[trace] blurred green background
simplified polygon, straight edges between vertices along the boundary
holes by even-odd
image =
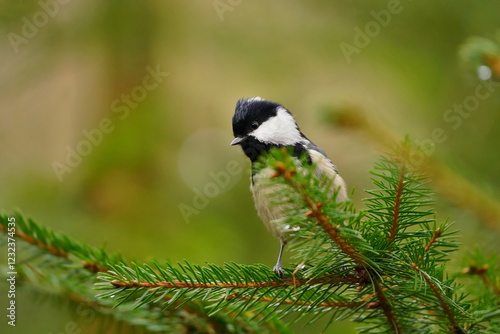
[[[362,207],[363,190],[372,187],[368,173],[382,148],[361,132],[329,125],[325,113],[348,106],[362,111],[401,139],[407,134],[418,141],[429,138],[434,128],[444,128],[448,139],[437,145],[433,156],[496,200],[500,192],[499,153],[500,133],[499,86],[455,129],[442,118],[446,110],[473,94],[479,82],[474,68],[467,67],[458,55],[461,45],[471,36],[491,37],[497,32],[500,5],[493,1],[311,1],[307,2],[291,1],[65,1],[47,0],[43,1],[3,1],[0,5],[1,20],[0,155],[0,208],[8,212],[18,209],[38,222],[98,247],[105,244],[107,249],[141,261],[154,258],[197,263],[274,263],[279,246],[258,219],[249,190],[250,165],[239,148],[229,146],[232,139],[231,119],[237,98],[259,96],[282,103],[293,112],[304,133],[329,154],[354,194],[358,207]],[[499,252],[498,236],[500,223],[485,223],[444,196],[437,196],[438,219],[450,218],[461,231],[462,251],[451,265],[460,270],[460,257],[477,246],[487,252]],[[27,288],[18,287],[18,325],[12,333],[62,333],[68,320],[79,323],[79,317],[58,303],[35,303]],[[326,333],[351,333],[355,325],[343,323],[330,325]],[[214,187],[213,175],[223,175],[230,163],[232,169],[228,179]],[[320,332],[322,325],[311,327],[294,326],[298,333]],[[345,42],[358,50],[347,56],[342,50]],[[212,195],[205,201],[196,198],[197,190]],[[92,325],[81,324],[84,333],[92,333]],[[367,27],[372,36],[358,37]],[[92,133],[95,144],[89,144],[86,134]],[[85,154],[69,157],[71,149]],[[108,132],[99,132],[104,119]]]

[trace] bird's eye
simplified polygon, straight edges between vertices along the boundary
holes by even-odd
[[[259,123],[256,121],[255,121],[251,123],[251,127],[254,131],[255,130],[259,127]]]

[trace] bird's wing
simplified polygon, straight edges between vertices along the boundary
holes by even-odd
[[[328,169],[332,169],[335,174],[339,173],[338,172],[335,166],[322,149],[310,141],[306,141],[305,140],[304,145],[310,157],[313,164],[318,164],[318,168],[320,168],[319,164],[326,164],[324,168]],[[329,175],[331,174],[327,172],[328,176]]]
[[[325,152],[319,147],[312,142],[308,140],[307,140],[303,142],[303,144],[308,151],[311,150],[316,151],[322,154],[323,156],[327,158],[327,156]]]
[[[315,145],[314,146],[319,149],[308,149],[307,151],[311,159],[312,163],[316,165],[316,171],[317,175],[325,175],[329,178],[333,180],[333,187],[331,191],[338,188],[337,201],[341,201],[347,198],[347,194],[346,187],[344,180],[338,174],[337,170],[335,166],[331,161],[324,153],[324,152]]]

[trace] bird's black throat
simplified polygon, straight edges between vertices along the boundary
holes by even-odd
[[[262,155],[269,152],[273,148],[280,148],[285,146],[269,143],[264,143],[259,141],[252,136],[248,136],[245,140],[240,143],[244,153],[250,160],[253,163],[257,162]],[[297,144],[286,146],[287,147],[292,147],[291,153],[294,157],[301,158],[303,157],[306,152],[307,163],[312,164],[311,158],[307,152],[306,148],[303,143],[295,143]]]

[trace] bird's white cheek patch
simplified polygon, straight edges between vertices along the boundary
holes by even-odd
[[[292,145],[302,141],[303,139],[301,136],[294,119],[292,115],[286,111],[283,107],[278,107],[277,115],[269,119],[260,125],[259,128],[249,134],[262,142],[270,143],[287,146],[288,145]]]

